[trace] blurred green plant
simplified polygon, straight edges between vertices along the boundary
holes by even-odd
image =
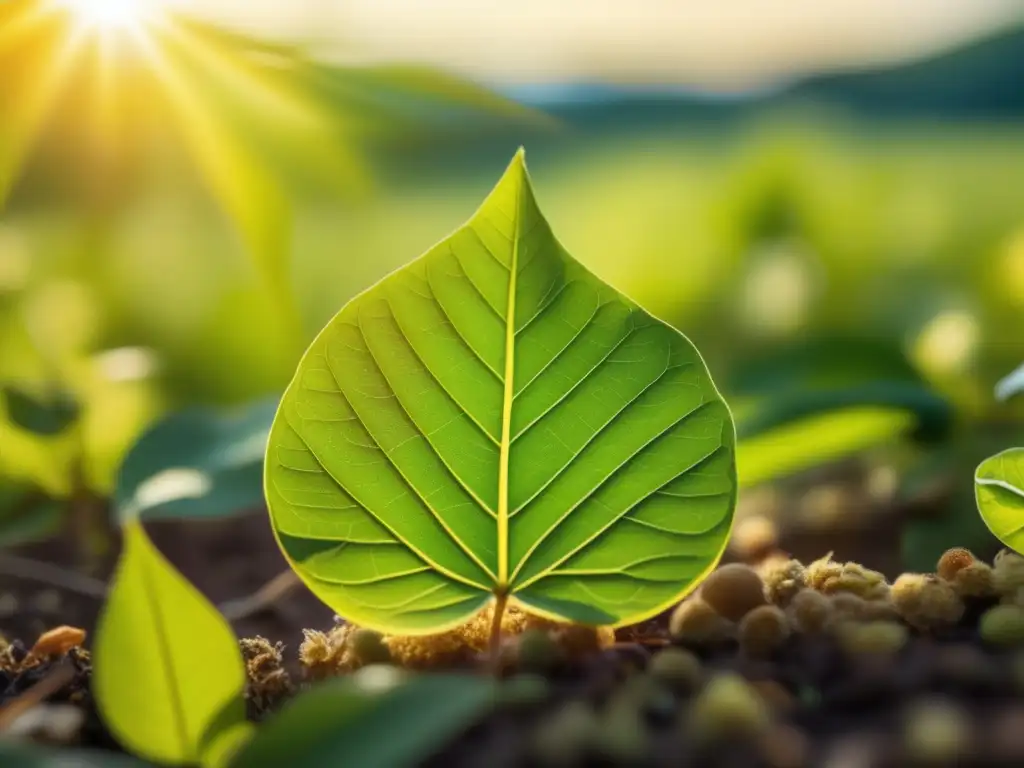
[[[272,398],[234,409],[194,408],[172,413],[145,432],[129,451],[118,474],[114,498],[114,514],[120,519],[195,518],[218,518],[259,507],[263,504],[262,469],[267,439],[279,398]]]
[[[870,448],[909,438],[923,444],[936,444],[950,435],[954,422],[954,406],[926,382],[899,345],[888,339],[826,334],[797,342],[741,363],[734,371],[727,389],[737,422],[739,478],[742,486],[752,486],[843,458]]]
[[[59,389],[35,392],[18,385],[9,384],[0,386],[0,393],[5,399],[7,416],[12,424],[31,433],[44,436],[55,436],[65,431],[75,424],[80,415],[80,406],[73,394]]]
[[[412,676],[396,667],[369,666],[345,677],[314,686],[290,703],[257,731],[256,735],[239,754],[236,763],[239,768],[273,768],[284,765],[300,768],[316,768],[323,765],[337,765],[393,767],[418,765],[451,738],[491,711],[496,703],[497,684],[485,676],[442,674]]]
[[[428,633],[461,624],[494,599],[494,650],[506,601],[511,600],[540,615],[598,625],[633,623],[661,612],[692,590],[719,560],[728,539],[736,497],[734,426],[696,348],[687,339],[596,278],[562,249],[537,206],[521,151],[471,220],[432,250],[353,300],[325,328],[305,355],[275,417],[267,452],[265,484],[272,522],[287,560],[311,589],[345,618],[382,631]]]

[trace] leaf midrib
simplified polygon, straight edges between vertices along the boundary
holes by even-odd
[[[173,655],[168,641],[167,626],[161,608],[161,603],[146,557],[140,561],[140,578],[143,591],[149,598],[151,619],[156,637],[157,652],[162,659],[161,674],[164,678],[171,707],[175,733],[180,743],[182,754],[195,755],[190,743],[186,711],[183,698],[174,669]],[[132,535],[138,537],[146,535],[139,531],[134,531]],[[134,546],[139,549],[140,543],[137,537]]]
[[[989,478],[977,477],[976,482],[979,486],[986,487],[998,487],[1008,492],[1024,501],[1024,490],[1006,481],[997,479]]]
[[[509,269],[509,280],[505,318],[505,350],[501,440],[499,448],[499,475],[497,525],[498,577],[494,593],[502,593],[507,590],[509,579],[509,466],[511,442],[512,411],[515,393],[514,388],[515,358],[515,314],[520,232],[521,201],[524,184],[521,177],[515,193],[515,206],[512,219],[513,226],[512,251]]]

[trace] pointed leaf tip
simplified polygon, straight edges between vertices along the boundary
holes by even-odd
[[[509,163],[503,176],[502,180],[513,177],[518,178],[524,178],[528,176],[525,157],[525,148],[520,146]]]

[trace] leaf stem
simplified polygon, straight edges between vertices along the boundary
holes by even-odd
[[[489,662],[493,672],[496,676],[500,669],[500,650],[502,630],[502,622],[508,599],[508,592],[504,590],[495,593],[495,601],[489,637]]]

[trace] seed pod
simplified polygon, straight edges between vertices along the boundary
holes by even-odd
[[[692,597],[679,604],[670,618],[669,628],[672,639],[697,644],[709,644],[718,642],[732,635],[733,625],[716,612],[712,607],[699,597]]]
[[[650,751],[648,727],[642,715],[645,702],[651,695],[652,689],[643,685],[635,685],[630,689],[623,690],[612,697],[599,721],[599,731],[594,740],[594,750],[615,765],[632,765],[643,764]],[[633,678],[634,683],[644,678]],[[653,682],[648,678],[647,683]]]
[[[868,600],[885,598],[888,593],[888,586],[884,575],[854,562],[840,563],[832,560],[830,554],[806,566],[806,577],[807,585],[826,594],[834,594],[848,592]]]
[[[791,632],[788,620],[782,609],[772,605],[763,605],[752,610],[745,615],[739,625],[739,639],[742,650],[749,655],[757,657],[769,656],[785,643]]]
[[[697,741],[708,742],[723,738],[740,737],[754,737],[764,732],[771,725],[771,715],[768,707],[758,693],[741,677],[733,673],[722,673],[712,678],[692,703],[685,717],[689,731]]]
[[[752,609],[765,604],[764,585],[757,573],[749,567],[738,563],[731,563],[720,567],[711,573],[704,582],[701,588],[701,598],[721,616],[733,621],[738,621]]]
[[[668,647],[661,650],[652,657],[647,670],[651,676],[664,682],[673,688],[680,691],[687,691],[695,689],[699,684],[704,674],[700,660],[692,653],[682,648],[674,647]]]
[[[908,639],[908,631],[902,624],[892,621],[871,621],[863,623],[845,622],[837,629],[836,635],[841,648],[849,655],[893,655],[903,648]]]
[[[903,739],[905,754],[912,764],[939,765],[950,765],[968,753],[972,738],[970,718],[961,708],[944,702],[927,702],[916,706],[908,713],[903,730]]]
[[[954,624],[962,617],[964,610],[963,603],[952,587],[945,581],[935,576],[909,573],[900,576],[892,586],[890,597],[893,605],[907,623],[920,629],[931,629]]]
[[[882,599],[864,600],[861,609],[861,618],[865,621],[900,621],[900,615],[890,600],[886,599]]]
[[[852,593],[845,592],[841,592],[832,596],[830,600],[833,616],[836,621],[857,621],[862,619],[867,609],[866,606],[867,601]]]
[[[998,605],[991,608],[983,614],[979,622],[979,631],[982,638],[985,642],[998,646],[1017,646],[1024,645],[1024,609],[1014,605]]]
[[[964,548],[953,548],[946,551],[940,558],[937,564],[936,572],[939,577],[952,582],[959,571],[977,561],[970,551]]]
[[[1009,550],[1004,549],[995,558],[993,572],[993,581],[996,591],[1001,595],[1006,596],[1011,595],[1024,588],[1024,558]]]
[[[957,594],[963,598],[990,598],[996,595],[994,570],[986,563],[979,561],[974,561],[959,569],[952,578],[952,584]]]
[[[826,627],[833,615],[833,603],[829,598],[812,589],[801,589],[792,599],[788,607],[788,611],[791,622],[796,630],[806,634],[812,634],[820,632]]]
[[[371,629],[359,628],[352,632],[348,638],[348,647],[361,665],[389,663],[392,658],[389,648],[384,642],[382,634]]]
[[[758,569],[764,584],[764,591],[768,601],[781,607],[787,607],[790,603],[806,586],[805,568],[800,561],[793,559],[774,559],[766,563]]]

